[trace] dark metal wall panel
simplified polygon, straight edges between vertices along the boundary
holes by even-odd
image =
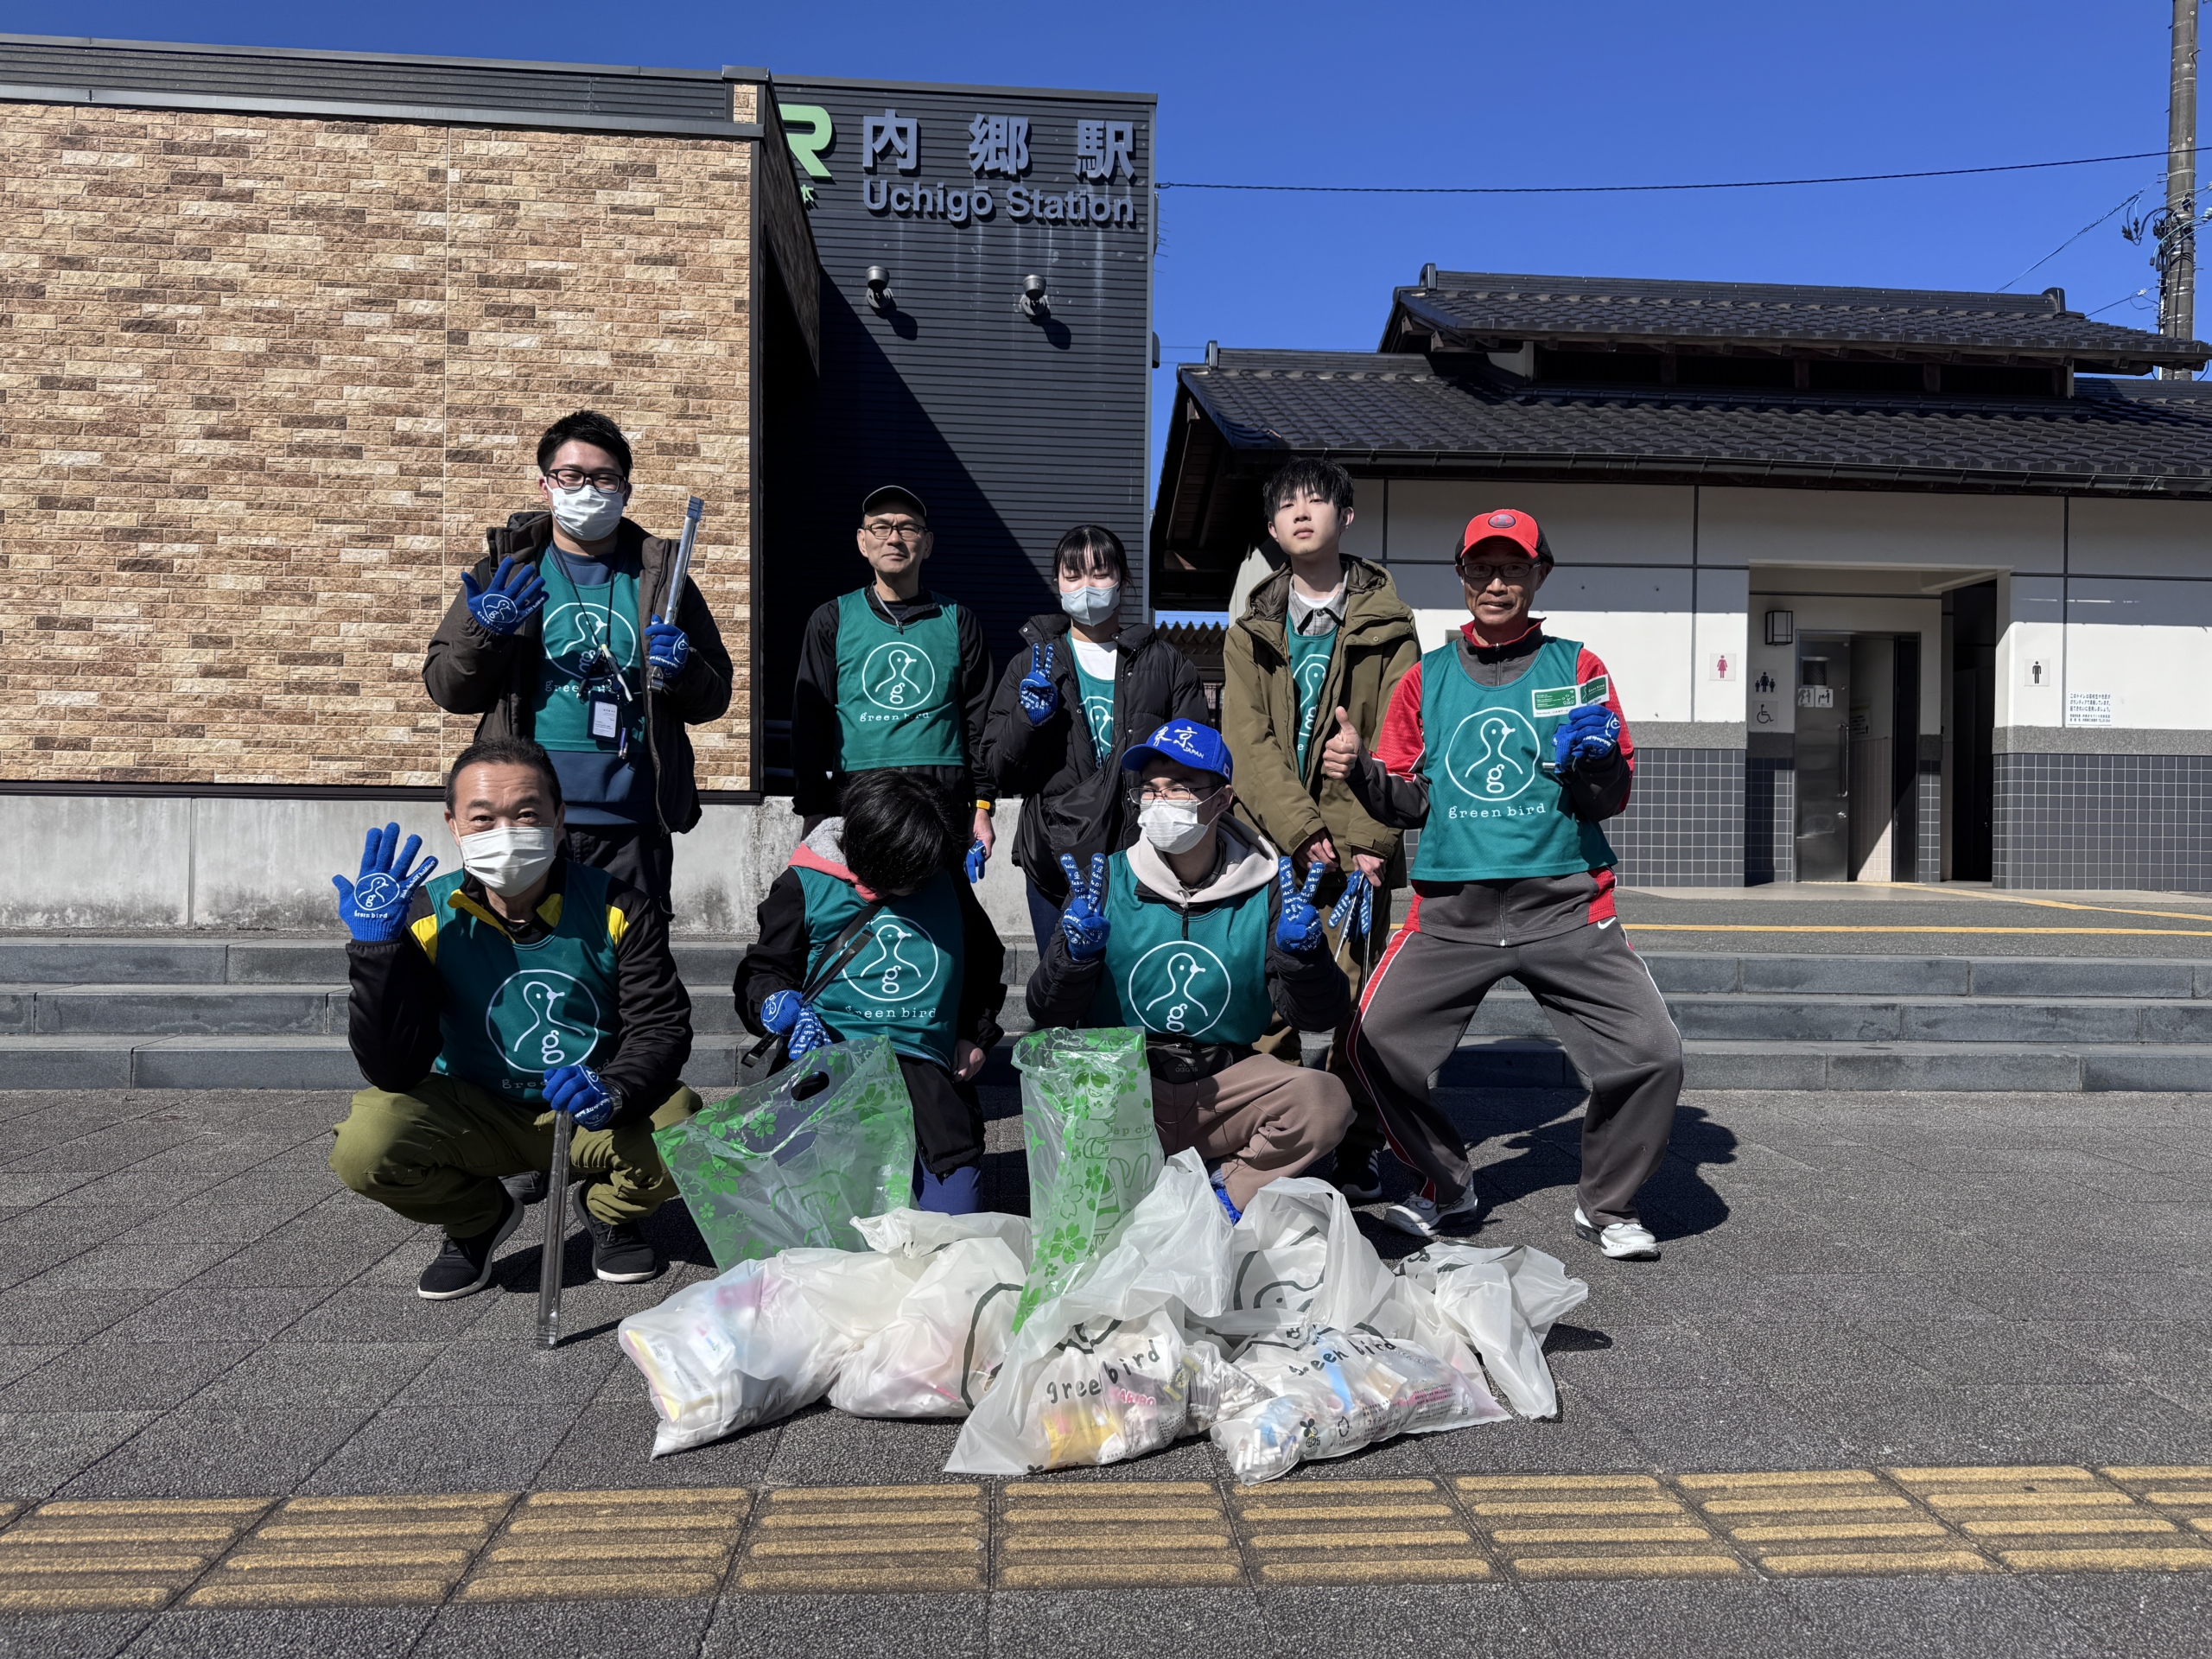
[[[1134,576],[1124,613],[1142,616],[1154,202],[1154,101],[1149,96],[779,79],[774,87],[788,127],[804,143],[812,119],[792,112],[806,105],[828,111],[830,137],[814,151],[830,176],[800,175],[811,190],[810,223],[823,264],[822,372],[793,477],[769,481],[787,504],[766,555],[770,716],[787,715],[800,630],[813,608],[867,577],[853,542],[860,498],[875,484],[902,481],[925,498],[938,541],[926,575],[932,588],[976,609],[1002,664],[1027,615],[1055,604],[1046,573],[1058,537],[1079,521],[1106,523],[1129,548]],[[1095,195],[1129,203],[1128,223],[1074,226],[1014,215],[1008,188],[1062,197],[1087,187],[1077,170],[1078,122],[1128,123],[1133,169],[1088,185]],[[990,216],[956,225],[947,214],[868,208],[867,181],[990,192]],[[1029,166],[1016,177],[971,169],[969,127],[976,116],[1027,118]],[[912,170],[890,149],[865,168],[864,117],[914,121]],[[881,315],[869,307],[866,271],[887,267],[897,308]],[[1050,315],[1033,321],[1019,304],[1026,276],[1046,277]]]

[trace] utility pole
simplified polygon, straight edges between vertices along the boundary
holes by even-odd
[[[2172,16],[2168,167],[2164,213],[2157,232],[2160,291],[2159,332],[2180,339],[2193,338],[2194,247],[2196,122],[2197,0],[2174,0]],[[2163,378],[2191,378],[2186,369],[2170,366],[2159,371]]]

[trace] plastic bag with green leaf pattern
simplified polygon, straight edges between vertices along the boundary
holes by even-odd
[[[850,1249],[855,1237],[848,1222],[909,1205],[916,1146],[911,1103],[888,1038],[876,1036],[816,1050],[772,1077],[704,1109],[688,1122],[654,1132],[655,1143],[719,1269],[797,1247]]]

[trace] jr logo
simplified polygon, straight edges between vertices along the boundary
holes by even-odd
[[[1446,769],[1459,789],[1478,802],[1501,802],[1513,799],[1526,791],[1539,773],[1539,743],[1534,724],[1517,710],[1492,707],[1466,716],[1453,732],[1445,751]]]
[[[888,1004],[912,1002],[933,989],[945,969],[945,956],[919,924],[900,917],[885,915],[871,922],[868,939],[839,977],[868,1001]]]
[[[1132,966],[1126,982],[1126,1002],[1147,1028],[1156,1033],[1205,1039],[1228,1011],[1234,984],[1220,958],[1205,945],[1178,938],[1152,948]]]
[[[601,1013],[589,989],[572,976],[550,969],[525,969],[509,976],[492,996],[486,1014],[486,1033],[515,1071],[534,1077],[563,1065],[586,1062],[600,1039]]]
[[[930,707],[938,686],[935,667],[924,652],[903,640],[890,640],[874,648],[863,661],[861,675],[862,690],[872,705],[896,713],[920,712]]]

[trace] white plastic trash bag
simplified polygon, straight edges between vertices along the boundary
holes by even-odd
[[[1360,1230],[1340,1191],[1312,1177],[1274,1181],[1256,1192],[1230,1236],[1230,1297],[1220,1316],[1201,1316],[1207,1329],[1233,1347],[1262,1333],[1315,1325],[1351,1331],[1368,1320],[1395,1289],[1395,1277]]]
[[[856,1416],[900,1418],[956,1418],[966,1416],[988,1389],[1005,1353],[1026,1273],[1031,1230],[1027,1218],[986,1212],[952,1217],[904,1209],[853,1221],[873,1250],[909,1262],[919,1270],[889,1322],[864,1339],[842,1366],[828,1395],[832,1407]]]
[[[1302,1460],[1337,1458],[1398,1434],[1440,1432],[1507,1418],[1510,1415],[1459,1369],[1409,1340],[1318,1326],[1300,1326],[1257,1338],[1240,1352],[1236,1368],[1274,1398],[1215,1423],[1211,1432],[1240,1482],[1253,1484],[1280,1478]]]
[[[1077,1465],[1101,1465],[1139,1456],[1205,1429],[1217,1416],[1250,1408],[1261,1396],[1213,1343],[1186,1335],[1186,1314],[1219,1315],[1229,1298],[1229,1224],[1195,1152],[1175,1155],[1129,1217],[1115,1248],[1078,1266],[1055,1296],[1038,1306],[1013,1338],[997,1379],[963,1426],[946,1469],[953,1472],[1007,1476]]]
[[[1528,1247],[1486,1249],[1440,1242],[1400,1261],[1395,1266],[1407,1284],[1428,1291],[1445,1318],[1478,1351],[1485,1370],[1516,1412],[1527,1418],[1548,1419],[1558,1414],[1556,1387],[1541,1350],[1554,1323],[1588,1298],[1588,1284],[1568,1275],[1559,1259]]]
[[[808,1248],[785,1250],[767,1260],[742,1261],[714,1280],[684,1288],[657,1306],[624,1319],[618,1328],[620,1345],[643,1373],[658,1417],[652,1456],[659,1457],[784,1417],[823,1396],[841,1368],[869,1334],[889,1322],[925,1264],[919,1259]]]

